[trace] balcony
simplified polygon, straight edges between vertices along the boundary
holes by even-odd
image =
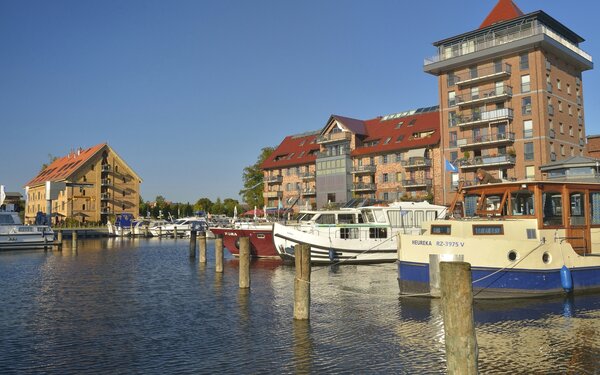
[[[283,181],[283,176],[279,175],[272,175],[274,176],[269,176],[265,177],[264,182],[268,183],[269,184],[281,184]]]
[[[374,191],[376,190],[376,186],[375,183],[355,183],[352,188],[352,191],[358,192],[359,191]]]
[[[341,148],[333,148],[323,152],[318,152],[317,154],[317,158],[322,158],[339,156],[350,155],[351,151],[348,147],[343,147]]]
[[[312,188],[307,188],[302,190],[301,189],[301,194],[303,197],[306,196],[315,196],[316,194],[316,189]]]
[[[467,128],[473,126],[482,125],[486,125],[493,122],[507,121],[511,121],[513,118],[513,110],[510,108],[505,108],[496,110],[481,112],[477,112],[467,116],[457,116],[456,121],[457,125],[461,128]]]
[[[102,193],[101,196],[101,200],[109,200],[111,199],[111,195],[108,193]]]
[[[565,47],[573,52],[581,58],[588,61],[590,66],[592,62],[592,57],[573,43],[567,40],[542,23],[536,20],[534,21],[506,27],[484,35],[477,35],[470,38],[466,38],[451,44],[442,45],[438,47],[438,54],[432,57],[425,59],[424,64],[426,72],[436,72],[440,68],[438,63],[455,58],[472,54],[508,44],[524,39],[536,36],[546,37]]]
[[[325,135],[324,135],[317,137],[317,142],[318,144],[322,144],[347,141],[351,140],[352,133],[343,131],[341,132],[332,133]]]
[[[460,168],[463,170],[476,169],[481,167],[502,166],[513,166],[515,163],[515,157],[508,155],[500,155],[498,156],[488,156],[476,157],[471,159],[465,160],[460,160]]]
[[[511,64],[502,63],[498,64],[492,64],[491,66],[483,67],[474,71],[469,71],[468,78],[462,79],[458,77],[456,83],[458,86],[462,86],[478,84],[485,81],[491,80],[495,80],[499,78],[507,77],[511,75]]]
[[[102,164],[101,169],[102,172],[110,172],[112,169],[112,167],[108,164]]]
[[[111,209],[108,207],[101,207],[101,214],[111,214],[113,213]]]
[[[432,186],[432,180],[430,179],[410,179],[406,180],[402,180],[402,183],[403,187],[408,189],[411,188],[427,188]]]
[[[316,177],[316,172],[307,172],[301,175],[301,179],[305,181],[312,180],[314,180]]]
[[[480,135],[468,138],[457,139],[457,144],[461,149],[465,149],[475,147],[491,145],[495,145],[510,144],[514,142],[515,138],[515,134],[511,132],[506,133],[499,133],[488,135]]]
[[[431,159],[430,159],[423,157],[411,157],[407,160],[403,160],[402,159],[401,164],[405,169],[416,168],[430,167],[431,165]]]
[[[110,186],[111,184],[111,180],[109,179],[101,179],[101,185],[104,186]]]
[[[369,165],[362,165],[354,166],[352,170],[352,174],[374,174],[376,171],[376,165],[372,164],[367,164]]]
[[[506,100],[512,96],[512,86],[505,85],[501,87],[494,87],[482,88],[476,93],[470,93],[461,95],[456,97],[456,104],[460,107],[479,105],[486,103],[490,103],[501,102]]]
[[[282,198],[283,196],[283,191],[264,191],[263,193],[263,197],[266,198]]]

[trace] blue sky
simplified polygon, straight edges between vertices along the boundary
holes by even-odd
[[[277,146],[284,136],[322,128],[331,113],[364,119],[438,103],[436,78],[422,72],[423,59],[435,53],[432,42],[477,28],[497,0],[415,1],[381,0],[375,1],[331,0],[286,1],[282,0],[130,1],[0,1],[0,183],[15,192],[35,174],[50,154],[63,156],[71,149],[108,142],[144,180],[141,189],[143,199],[152,200],[158,193],[173,201],[194,201],[201,197],[238,198],[243,167],[254,163],[262,146]],[[589,0],[579,2],[515,0],[524,12],[542,9],[585,38],[582,48],[600,60],[600,33],[596,25],[600,2]],[[583,74],[587,134],[600,134],[600,67]]]

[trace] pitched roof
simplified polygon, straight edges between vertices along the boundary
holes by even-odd
[[[344,126],[350,131],[355,134],[362,135],[366,135],[364,121],[356,119],[341,116],[337,115],[332,115],[330,119],[335,119]],[[323,134],[327,127],[322,130],[321,134]]]
[[[401,117],[389,116],[381,118],[377,118],[365,121],[365,126],[367,137],[363,139],[363,146],[355,148],[352,152],[353,156],[384,153],[396,151],[399,152],[412,149],[423,148],[438,144],[440,140],[440,124],[439,111],[437,107],[430,107],[429,111],[423,112],[417,111]]]
[[[108,144],[102,143],[84,150],[80,149],[76,152],[71,152],[66,156],[57,159],[26,184],[26,186],[31,186],[42,183],[46,181],[61,181],[66,179],[70,176],[82,165],[105,146]]]
[[[499,0],[498,2],[479,27],[479,29],[487,27],[499,22],[508,20],[516,18],[521,16],[524,14],[518,6],[511,0]]]
[[[304,133],[306,134],[287,136],[269,157],[262,163],[261,168],[265,169],[286,167],[306,164],[315,162],[317,154],[320,148],[316,141],[319,132]]]

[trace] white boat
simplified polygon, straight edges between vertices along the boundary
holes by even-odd
[[[399,202],[386,206],[372,206],[355,209],[357,213],[348,215],[346,220],[342,218],[335,219],[324,212],[318,211],[320,216],[315,221],[311,218],[305,222],[301,221],[297,227],[275,223],[273,229],[273,240],[277,251],[283,259],[292,259],[295,245],[302,243],[310,245],[311,249],[311,262],[315,264],[322,263],[350,263],[354,264],[394,262],[397,258],[397,240],[398,234],[420,234],[421,223],[426,220],[433,220],[444,216],[447,209],[445,206],[432,205],[427,202]]]
[[[131,234],[134,223],[134,219],[133,214],[127,213],[123,213],[117,215],[115,219],[115,223],[111,223],[109,220],[107,223],[108,232],[109,236],[128,236]]]
[[[175,229],[177,232],[177,236],[189,236],[192,230],[202,230],[206,231],[208,228],[207,220],[203,217],[185,217],[166,224],[153,227],[149,229],[153,236],[175,236]]]
[[[0,250],[36,249],[41,249],[52,244],[54,240],[54,232],[48,225],[23,225],[17,212],[2,210],[0,213]]]
[[[421,235],[402,235],[398,252],[398,280],[401,293],[406,294],[432,293],[438,289],[439,277],[439,260],[461,260],[471,264],[474,298],[526,297],[559,294],[571,291],[580,292],[600,290],[600,183],[533,181],[521,181],[467,187],[461,188],[455,206],[450,208],[453,218],[447,220],[421,223]]]

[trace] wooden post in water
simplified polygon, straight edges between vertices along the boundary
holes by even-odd
[[[199,254],[199,262],[201,263],[205,263],[207,262],[206,255],[206,232],[201,230],[200,235]]]
[[[447,369],[448,374],[478,374],[478,350],[474,327],[473,308],[473,297],[471,277],[471,267],[469,263],[461,262],[440,262],[440,269],[441,299],[444,325]]]
[[[223,273],[223,239],[221,235],[219,235],[215,240],[215,272],[219,273]]]
[[[57,232],[57,242],[58,250],[62,250],[63,234],[61,229],[60,228]]]
[[[145,226],[144,227],[144,237],[146,238],[148,237],[149,229],[147,225]]]
[[[190,258],[195,258],[196,250],[196,245],[197,231],[195,230],[191,230],[190,235],[189,254]]]
[[[174,228],[174,233],[173,231],[174,235],[174,239],[177,239],[178,235],[177,231],[178,232],[176,225]]]
[[[77,237],[78,235],[76,230],[74,228],[72,231],[72,249],[77,249]]]
[[[295,246],[295,258],[296,276],[294,280],[294,319],[299,320],[310,320],[310,277],[311,273],[310,254],[310,245],[306,244],[299,244]]]
[[[159,232],[159,238],[162,238],[162,226],[159,226],[158,230]]]
[[[250,288],[250,242],[249,237],[244,236],[240,238],[239,261],[239,288],[243,289]]]

